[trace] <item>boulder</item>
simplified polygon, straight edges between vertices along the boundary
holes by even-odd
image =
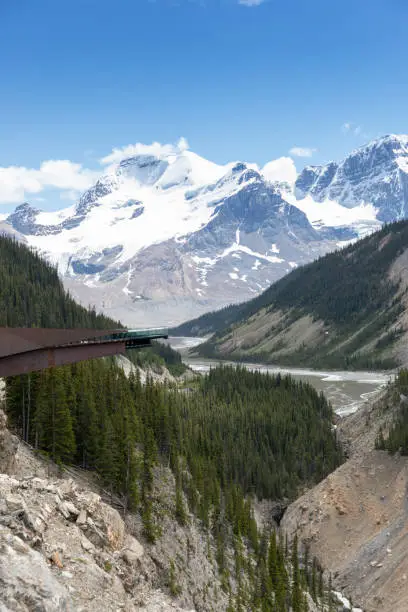
[[[62,480],[58,482],[58,492],[61,497],[69,496],[75,492],[77,488],[77,486],[74,482],[72,478],[68,478]]]
[[[0,533],[0,586],[2,609],[23,612],[27,610],[37,610],[43,612],[55,612],[55,610],[63,610],[67,612],[74,612],[75,608],[68,592],[57,580],[53,575],[44,558],[39,552],[33,550],[19,538],[2,529]]]
[[[128,534],[125,538],[123,548],[121,552],[121,556],[126,563],[132,566],[136,565],[139,560],[144,554],[144,549],[142,545],[132,536]]]
[[[40,491],[50,491],[50,489],[54,489],[46,479],[43,479],[38,477],[34,477],[29,481],[32,488],[37,490]]]
[[[81,539],[81,545],[83,549],[87,552],[91,553],[91,554],[95,552],[95,547],[93,543],[84,535],[83,535]]]
[[[5,496],[5,503],[7,510],[7,512],[12,513],[19,513],[25,511],[26,507],[24,500],[22,496],[18,494],[10,494]]]
[[[108,545],[112,550],[117,550],[122,548],[123,546],[125,531],[125,525],[118,511],[111,507],[103,503],[102,502],[99,506],[97,511],[94,516],[95,520],[100,526],[106,537]]]
[[[68,501],[64,501],[59,504],[58,508],[61,513],[66,519],[70,519],[73,515],[73,517],[77,517],[78,516],[80,512],[79,511],[72,502]]]
[[[99,495],[93,492],[87,491],[80,491],[82,492],[77,492],[75,496],[76,502],[78,506],[85,509],[91,515],[95,513],[101,502],[101,499]]]
[[[35,510],[30,508],[30,509],[26,508],[24,511],[23,520],[25,525],[31,530],[36,533],[40,535],[44,533],[46,527],[46,523],[43,518],[39,512]]]
[[[93,545],[98,548],[104,548],[108,542],[105,534],[95,523],[91,517],[88,517],[85,524],[81,526],[81,530],[82,529],[87,539]]]
[[[81,526],[86,524],[87,518],[87,513],[85,509],[81,509],[78,516],[76,521],[77,525]]]

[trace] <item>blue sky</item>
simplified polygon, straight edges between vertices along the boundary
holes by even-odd
[[[57,208],[76,195],[100,168],[99,159],[115,148],[138,142],[174,143],[184,136],[195,152],[219,163],[240,159],[261,164],[284,155],[294,148],[307,149],[293,152],[297,167],[339,158],[367,140],[389,132],[407,133],[408,86],[407,69],[408,47],[408,1],[402,0],[50,0],[0,0],[0,212],[11,209],[23,196],[32,201],[45,197],[44,208]],[[45,161],[44,180],[37,175]],[[312,157],[300,157],[294,153],[309,153]],[[62,163],[57,160],[70,160],[71,166]]]

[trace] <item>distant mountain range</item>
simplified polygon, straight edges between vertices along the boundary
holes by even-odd
[[[394,368],[408,363],[408,220],[391,224],[343,249],[326,255],[311,263],[294,270],[251,301],[206,314],[171,331],[176,335],[213,336],[195,349],[201,356],[249,361],[325,368],[352,369]]]
[[[121,161],[84,193],[76,205],[56,212],[41,212],[25,202],[0,223],[0,231],[12,232],[57,264],[65,285],[84,304],[92,303],[106,312],[130,325],[176,324],[207,311],[254,297],[296,267],[379,228],[383,222],[403,219],[408,216],[408,136],[386,136],[353,152],[341,162],[319,167],[307,166],[292,185],[284,182],[269,172],[270,164],[262,168],[240,162],[219,166],[187,150],[156,155],[139,154]]]

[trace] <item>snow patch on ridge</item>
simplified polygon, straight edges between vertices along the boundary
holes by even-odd
[[[128,269],[127,274],[126,284],[124,288],[122,289],[123,293],[124,293],[129,296],[133,294],[133,293],[129,288],[132,279],[132,275],[133,271],[131,264]]]
[[[43,225],[57,225],[61,223],[68,218],[75,214],[75,204],[69,207],[61,210],[46,212],[40,211],[36,216],[36,223]]]
[[[368,229],[372,231],[381,227],[381,223],[377,219],[377,210],[372,204],[363,202],[353,208],[344,207],[336,201],[326,200],[322,202],[317,202],[309,195],[302,199],[296,199],[295,195],[286,194],[285,199],[291,204],[306,214],[309,221],[317,230],[327,227],[356,226],[356,229],[361,236],[367,233]]]

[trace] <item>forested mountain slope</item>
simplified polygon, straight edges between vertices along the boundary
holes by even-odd
[[[254,300],[201,318],[172,331],[178,333],[206,334],[216,332],[211,339],[196,349],[201,355],[237,359],[323,367],[360,368],[393,367],[407,361],[406,340],[407,287],[408,279],[408,220],[388,225],[379,231],[343,249],[327,255],[310,264],[295,270],[276,283]]]
[[[20,327],[75,327],[98,328],[118,328],[118,323],[102,315],[98,315],[93,308],[86,309],[77,304],[65,290],[55,268],[41,258],[26,246],[6,236],[0,236],[0,326]]]

